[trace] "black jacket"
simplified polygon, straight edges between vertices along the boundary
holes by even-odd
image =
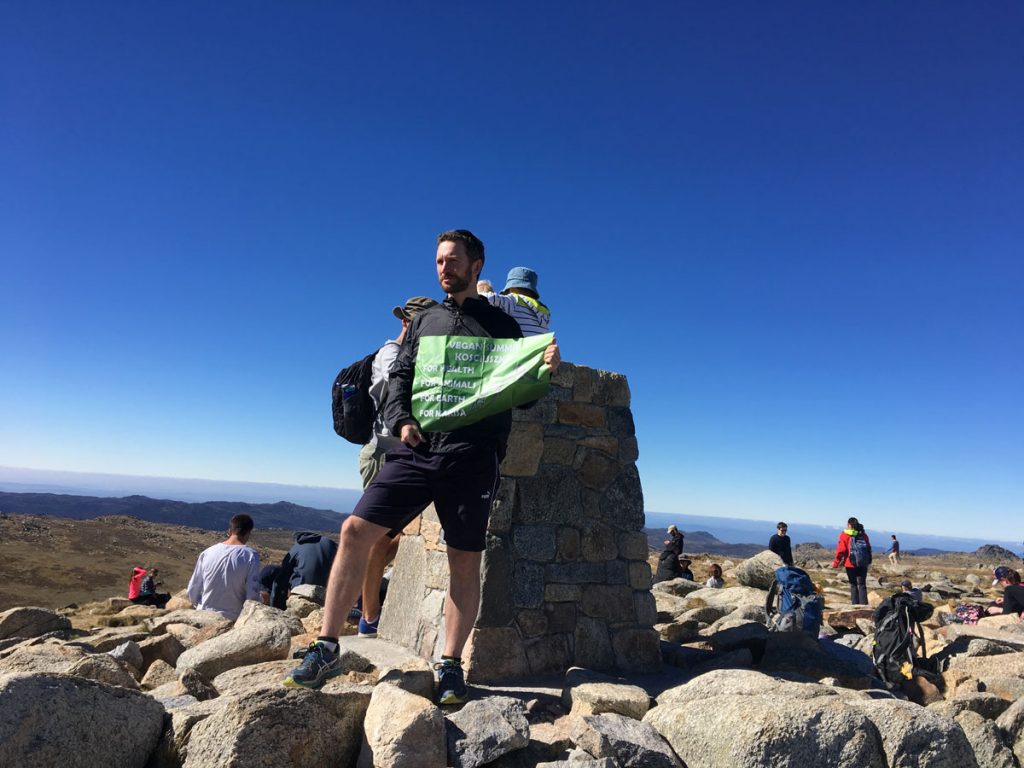
[[[295,543],[283,559],[279,576],[280,581],[290,589],[303,584],[326,586],[332,563],[339,547],[332,539],[317,533],[307,531],[295,533]]]
[[[659,562],[653,580],[654,583],[678,578],[682,575],[683,570],[674,547],[670,545],[663,550],[659,556]]]
[[[415,422],[411,412],[411,399],[416,357],[420,338],[426,336],[468,336],[515,339],[523,338],[520,327],[514,319],[481,298],[467,298],[460,307],[450,296],[444,302],[417,315],[412,321],[390,372],[388,396],[384,408],[384,422],[393,435],[400,436],[402,425]],[[456,453],[471,450],[494,450],[503,458],[511,425],[511,411],[505,411],[453,431],[425,433],[426,447],[431,453]]]
[[[770,539],[768,549],[778,555],[786,565],[794,565],[793,555],[791,549],[791,539],[787,536],[782,536],[778,534],[773,534]]]

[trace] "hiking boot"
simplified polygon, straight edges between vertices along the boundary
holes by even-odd
[[[380,619],[379,615],[378,618],[371,622],[366,621],[364,617],[360,617],[358,624],[358,636],[366,638],[376,638],[378,633],[378,626]]]
[[[438,703],[443,705],[462,704],[468,700],[469,696],[468,689],[465,682],[461,662],[445,660],[434,665],[434,669],[438,672]]]
[[[283,686],[294,687],[301,687],[315,689],[319,688],[328,680],[343,673],[339,656],[332,652],[322,643],[318,641],[311,644],[305,654],[301,664],[290,672],[283,682]]]

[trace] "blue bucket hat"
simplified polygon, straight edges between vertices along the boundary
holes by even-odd
[[[534,270],[524,267],[515,267],[510,270],[507,277],[506,284],[502,292],[503,294],[508,292],[512,288],[517,288],[528,289],[539,296],[537,289],[538,276]]]

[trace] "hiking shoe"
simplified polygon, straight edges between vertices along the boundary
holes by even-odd
[[[461,662],[446,660],[434,665],[434,669],[438,672],[438,703],[443,705],[462,704],[468,700],[469,696],[468,689],[465,682]]]
[[[376,638],[378,633],[378,626],[380,619],[379,615],[378,618],[372,622],[368,622],[362,616],[359,620],[358,625],[358,636],[366,638]]]
[[[343,673],[339,656],[332,652],[320,642],[313,642],[309,647],[304,656],[301,664],[290,672],[283,682],[283,686],[294,687],[301,687],[314,689],[319,688],[328,680]]]

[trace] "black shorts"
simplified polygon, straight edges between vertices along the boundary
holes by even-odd
[[[388,528],[389,532],[400,531],[433,502],[443,530],[446,544],[453,549],[478,552],[484,550],[488,517],[499,479],[498,458],[494,451],[433,454],[402,447],[388,453],[383,467],[358,502],[352,514],[375,524]]]

